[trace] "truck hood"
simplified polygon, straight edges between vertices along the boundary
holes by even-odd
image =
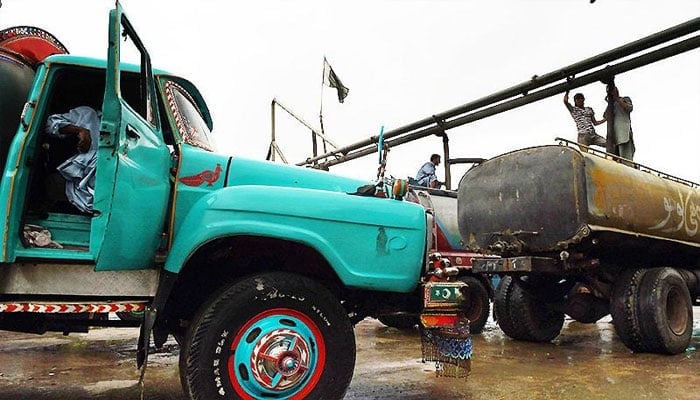
[[[232,157],[227,172],[226,186],[252,185],[275,186],[313,189],[352,193],[356,192],[358,188],[365,185],[371,184],[373,182],[339,176],[331,173],[314,169],[249,159],[238,157]]]

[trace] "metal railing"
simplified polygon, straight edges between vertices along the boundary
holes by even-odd
[[[670,180],[687,185],[694,188],[700,188],[700,184],[692,181],[675,176],[666,173],[627,159],[611,153],[569,140],[559,137],[554,139],[562,146],[577,148],[581,151],[603,158],[612,160],[623,164],[641,171],[650,173],[662,178]]]

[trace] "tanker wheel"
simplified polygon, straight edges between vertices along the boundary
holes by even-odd
[[[385,314],[381,315],[377,318],[380,322],[388,327],[390,327],[402,330],[411,330],[415,328],[420,322],[419,317],[414,314]]]
[[[482,282],[477,278],[470,276],[461,276],[457,278],[469,286],[469,298],[467,302],[461,306],[465,315],[469,320],[470,333],[475,334],[481,334],[489,316],[489,296],[487,291]]]
[[[461,276],[457,278],[469,286],[469,298],[467,302],[462,304],[461,308],[465,315],[469,320],[470,333],[475,334],[480,334],[483,330],[488,318],[489,312],[489,296],[487,291],[482,282],[475,277],[467,276]],[[411,330],[420,324],[420,318],[414,314],[409,313],[381,314],[377,319],[383,324],[387,326],[403,330]]]
[[[520,325],[520,329],[521,335],[518,339],[535,342],[549,342],[560,334],[564,321],[564,313],[556,310],[549,306],[547,301],[536,294],[539,293],[553,293],[557,288],[551,288],[549,282],[524,281],[520,279],[514,279],[511,297],[511,313],[514,321]]]
[[[642,279],[647,271],[644,269],[629,269],[624,271],[617,277],[612,291],[610,305],[610,310],[615,330],[621,341],[631,350],[635,352],[645,352],[650,350],[649,346],[642,333],[640,320],[641,316],[639,306],[639,289]]]
[[[647,271],[639,286],[639,301],[641,330],[650,352],[666,354],[678,354],[684,352],[691,341],[693,320],[692,302],[688,288],[682,277],[674,268],[665,268],[655,268]]]
[[[512,304],[513,289],[515,282],[514,277],[507,275],[501,278],[495,292],[494,301],[494,318],[503,332],[508,336],[515,339],[524,340],[524,333],[520,324],[516,321],[516,317],[513,313]]]
[[[325,287],[314,281],[291,273],[268,273],[254,276],[228,286],[201,309],[189,329],[188,348],[180,364],[185,366],[187,383],[183,385],[193,400],[230,399],[342,399],[351,381],[355,362],[355,340],[353,330],[346,312],[335,297]]]

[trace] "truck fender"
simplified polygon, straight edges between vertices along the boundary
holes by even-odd
[[[417,204],[373,197],[353,196],[345,193],[311,189],[267,186],[232,186],[210,193],[195,203],[179,227],[165,265],[165,270],[177,274],[197,250],[212,240],[239,235],[261,236],[302,243],[318,251],[328,262],[345,285],[360,288],[401,292],[409,292],[417,286],[425,253],[426,222],[424,210]]]

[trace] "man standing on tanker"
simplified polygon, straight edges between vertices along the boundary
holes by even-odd
[[[621,97],[617,88],[613,83],[609,83],[606,88],[607,94],[606,99],[609,105],[604,117],[609,121],[607,144],[607,151],[628,160],[632,160],[635,152],[635,148],[632,131],[630,114],[633,110],[633,105],[630,97],[625,96]],[[609,126],[612,122],[612,127]]]
[[[606,139],[596,133],[595,126],[601,124],[606,121],[606,117],[599,121],[595,119],[593,108],[584,106],[585,99],[582,93],[578,93],[574,95],[574,105],[569,104],[569,91],[567,90],[564,96],[563,101],[566,107],[570,113],[576,125],[578,133],[577,140],[578,143],[586,146],[595,145],[606,147]]]

